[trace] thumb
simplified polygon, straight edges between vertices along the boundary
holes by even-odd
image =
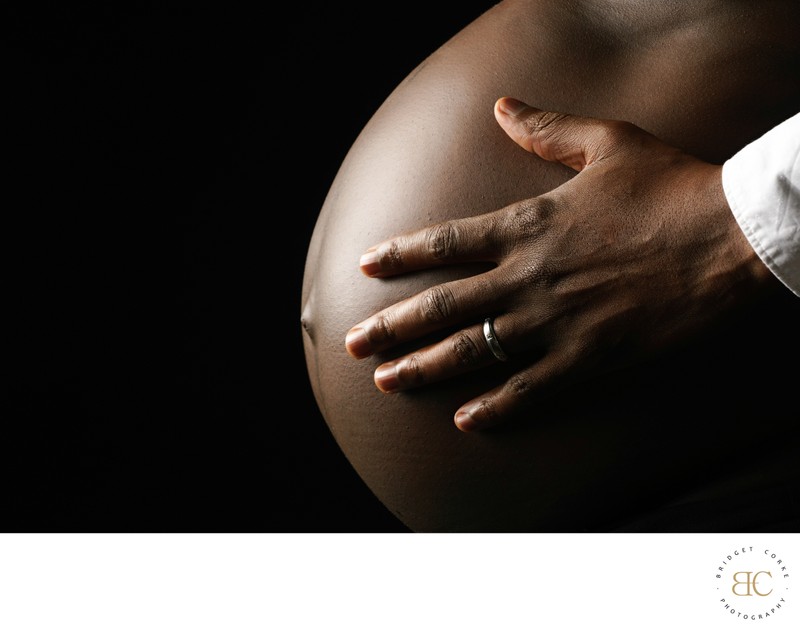
[[[495,103],[494,111],[497,121],[509,136],[522,147],[548,161],[559,162],[578,171],[611,152],[620,138],[619,132],[633,126],[628,123],[581,117],[562,113],[539,110],[513,98],[503,97]]]

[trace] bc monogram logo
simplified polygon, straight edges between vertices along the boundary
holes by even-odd
[[[789,586],[789,567],[780,554],[766,547],[746,546],[737,549],[726,555],[717,569],[716,578],[721,609],[731,617],[747,620],[767,620],[779,613],[786,605]]]
[[[764,597],[770,595],[773,591],[771,588],[768,592],[762,593],[758,588],[759,576],[762,575],[772,576],[771,572],[762,570],[757,572],[746,571],[748,572],[741,571],[734,573],[733,577],[734,581],[732,591],[736,596],[751,596],[755,595]],[[746,585],[746,591],[743,593],[737,592],[737,588],[741,585]],[[744,581],[737,578],[741,575],[745,575]]]

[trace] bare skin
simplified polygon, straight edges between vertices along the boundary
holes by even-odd
[[[364,275],[385,278],[442,265],[473,262],[491,263],[493,267],[484,273],[438,285],[391,306],[358,323],[347,334],[346,349],[359,360],[444,329],[461,328],[442,340],[378,366],[374,374],[375,385],[386,394],[421,387],[498,362],[484,338],[482,320],[491,315],[504,352],[526,357],[526,365],[499,386],[463,404],[453,415],[457,427],[464,431],[482,430],[529,411],[534,418],[536,401],[569,385],[651,357],[708,329],[721,315],[778,284],[744,237],[729,208],[721,187],[721,168],[664,143],[633,124],[541,111],[509,97],[495,103],[495,119],[514,142],[533,155],[568,166],[580,174],[547,194],[514,203],[492,213],[440,223],[383,242],[368,249],[359,262]]]
[[[779,368],[781,357],[800,355],[800,301],[764,273],[726,207],[719,186],[719,164],[800,108],[798,4],[787,0],[709,0],[656,3],[633,0],[503,0],[431,54],[387,98],[355,140],[332,183],[309,244],[300,307],[307,372],[322,416],[347,460],[376,496],[410,529],[417,531],[735,530],[775,528],[789,502],[753,503],[741,494],[749,489],[760,499],[799,477],[800,423],[781,393],[795,391],[795,373]],[[556,116],[534,142],[498,124],[496,102],[507,94]],[[431,323],[412,306],[435,287],[449,288],[446,314]],[[461,431],[453,421],[457,412],[484,400],[495,401],[495,417],[485,418],[491,406],[479,404],[472,423],[501,421],[485,431]],[[508,359],[500,362],[488,353],[480,326],[491,315]],[[429,226],[450,226],[438,251],[448,260],[430,257],[424,245]],[[394,340],[375,338],[376,313],[398,313]],[[384,269],[386,240],[405,250],[402,265]],[[366,348],[346,336],[362,322],[370,331]],[[416,357],[424,370],[401,368],[408,357]],[[447,340],[460,339],[458,355]]]

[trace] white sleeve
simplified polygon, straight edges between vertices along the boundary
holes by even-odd
[[[728,202],[738,223],[755,251],[777,278],[800,297],[800,112],[743,148],[722,165],[722,184]]]

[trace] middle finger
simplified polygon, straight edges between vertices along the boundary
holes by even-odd
[[[438,330],[480,318],[489,313],[496,313],[503,310],[505,297],[496,268],[476,276],[437,285],[377,313],[353,327],[347,334],[345,343],[347,350],[353,357],[363,358],[402,343],[416,339]]]

